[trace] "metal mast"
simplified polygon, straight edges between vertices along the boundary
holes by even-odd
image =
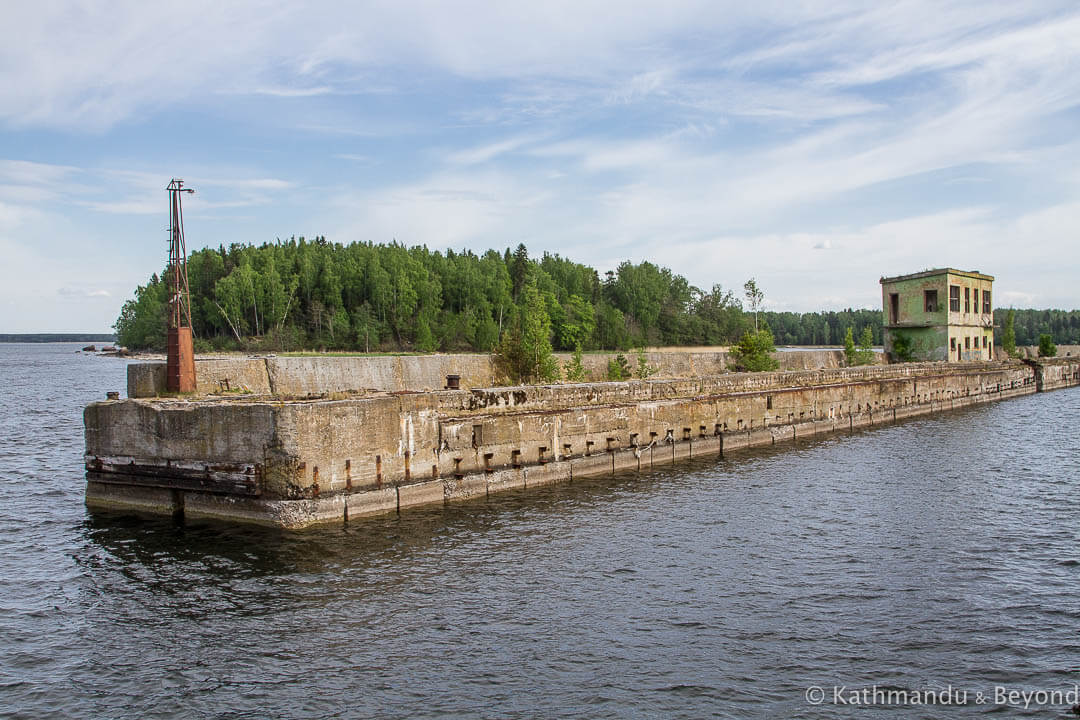
[[[183,179],[172,179],[167,187],[170,205],[169,246],[170,250],[167,280],[169,287],[169,315],[167,331],[167,390],[175,392],[195,392],[196,386],[191,320],[190,297],[186,261],[186,244],[184,238],[181,193],[195,193],[192,188],[184,188]]]
[[[194,189],[184,188],[182,179],[172,179],[167,187],[170,200],[170,225],[169,229],[170,241],[169,277],[170,289],[170,309],[169,328],[176,328],[184,326],[191,327],[189,286],[186,265],[186,247],[183,228],[181,193],[194,193]]]

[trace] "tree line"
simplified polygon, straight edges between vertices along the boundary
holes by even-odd
[[[805,312],[763,312],[762,317],[771,329],[776,342],[783,345],[819,346],[835,346],[844,344],[847,329],[851,328],[856,338],[863,338],[865,328],[870,327],[872,344],[881,345],[883,341],[882,331],[883,315],[881,309],[848,309],[839,311]]]
[[[532,259],[523,244],[511,252],[432,251],[423,246],[359,243],[346,245],[302,237],[257,246],[237,244],[197,250],[188,259],[192,325],[198,349],[315,349],[365,351],[492,351],[510,329],[546,333],[557,350],[626,349],[639,346],[727,344],[739,338],[748,325],[739,298],[717,285],[706,291],[690,285],[685,278],[655,264],[625,262],[601,277],[595,269],[550,253]],[[164,348],[168,292],[164,274],[152,276],[123,307],[115,326],[119,343],[131,348]],[[536,312],[544,315],[538,330]]]
[[[752,280],[745,287],[748,313],[739,295],[716,284],[706,291],[693,286],[682,276],[649,262],[624,262],[602,276],[595,269],[551,253],[533,259],[524,245],[501,252],[433,251],[423,246],[363,243],[343,244],[300,237],[257,246],[240,244],[195,250],[188,259],[192,325],[198,349],[390,351],[493,351],[505,340],[547,341],[554,350],[624,350],[641,346],[734,345],[756,327],[769,330],[778,345],[841,345],[849,328],[861,342],[868,327],[874,344],[882,344],[882,312],[876,309],[800,313],[760,311],[763,294]],[[124,305],[114,326],[119,344],[134,349],[164,349],[168,291],[163,275],[153,275]],[[1056,342],[1068,344],[1080,340],[1080,312],[1017,310],[1016,344],[1035,344],[1041,334],[1050,333]]]
[[[776,342],[783,345],[838,345],[843,343],[846,329],[853,328],[856,339],[863,337],[863,328],[870,327],[873,345],[881,345],[883,341],[882,330],[883,312],[879,309],[848,310],[799,313],[787,312],[762,312],[761,316],[771,329]],[[1019,346],[1037,346],[1042,335],[1049,335],[1056,344],[1080,344],[1080,310],[1030,309],[995,308],[995,343],[1001,345],[1007,315],[1011,310],[1014,314],[1015,343]]]
[[[1044,310],[997,308],[994,311],[996,343],[1002,344],[1002,331],[1006,324],[1008,313],[1014,313],[1013,327],[1016,346],[1039,346],[1041,336],[1049,335],[1053,343],[1068,345],[1080,344],[1080,309],[1071,311],[1048,309]]]

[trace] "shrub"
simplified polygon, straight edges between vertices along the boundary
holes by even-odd
[[[630,377],[630,366],[625,356],[620,353],[616,357],[609,360],[607,374],[608,380],[615,381],[619,381],[624,380]]]
[[[873,332],[871,326],[865,326],[860,338],[860,342],[858,348],[855,352],[855,365],[869,365],[874,363],[873,336]]]
[[[892,339],[892,355],[894,360],[901,362],[911,362],[913,359],[913,343],[911,338],[905,333],[895,332]]]
[[[761,330],[756,331],[748,330],[743,336],[739,344],[731,349],[731,362],[735,369],[752,372],[777,370],[779,363],[772,355],[775,351],[773,334],[766,323]]]
[[[857,360],[856,350],[853,333],[853,329],[850,325],[846,330],[845,336],[844,349],[846,364],[849,366],[853,366],[857,364],[856,360]]]
[[[582,349],[580,344],[577,344],[570,360],[565,364],[564,368],[566,380],[570,382],[581,382],[585,380],[585,371],[582,360]]]
[[[1041,357],[1054,357],[1057,353],[1057,348],[1053,341],[1052,335],[1043,333],[1039,336],[1038,351],[1038,355]]]
[[[644,380],[655,373],[655,368],[654,368],[648,364],[644,348],[639,348],[637,351],[637,365],[635,373],[635,377]]]

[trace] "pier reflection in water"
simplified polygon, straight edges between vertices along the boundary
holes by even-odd
[[[130,717],[701,717],[835,717],[838,708],[805,704],[807,686],[992,689],[1069,687],[1080,678],[1077,583],[1080,576],[1075,427],[1080,417],[1080,391],[1064,390],[775,449],[503,495],[482,501],[294,533],[208,524],[176,525],[166,519],[88,516],[82,507],[81,406],[123,383],[123,362],[77,355],[67,346],[0,346],[0,478],[0,705],[15,716]]]

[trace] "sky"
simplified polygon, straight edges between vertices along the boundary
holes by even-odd
[[[550,251],[606,271],[627,260],[667,266],[701,288],[740,289],[750,276],[764,289],[768,309],[803,311],[881,306],[879,277],[949,266],[995,275],[995,306],[1080,308],[1080,249],[1080,6],[1074,0],[964,1],[595,2],[286,2],[198,0],[170,3],[77,1],[5,4],[6,37],[0,56],[0,332],[108,332],[125,300],[167,262],[168,181],[175,176],[197,191],[183,200],[188,247],[270,242],[296,236],[484,251],[526,244],[533,258]]]

